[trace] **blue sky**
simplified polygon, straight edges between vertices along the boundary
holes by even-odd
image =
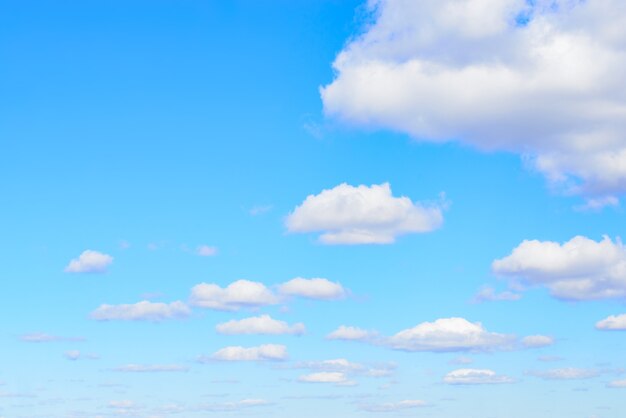
[[[623,195],[626,188],[624,57],[624,6],[616,0],[572,1],[474,0],[274,1],[0,1],[0,254],[1,304],[0,418],[188,417],[225,416],[516,418],[532,416],[619,418],[625,408],[626,252],[619,237],[624,235]]]

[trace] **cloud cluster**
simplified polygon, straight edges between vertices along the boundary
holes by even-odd
[[[280,361],[288,359],[287,347],[283,345],[271,344],[266,344],[256,347],[251,347],[247,348],[239,346],[231,346],[223,348],[217,351],[211,357],[200,357],[198,360],[203,363],[211,361]]]
[[[143,301],[133,304],[126,304],[114,305],[104,304],[99,307],[90,314],[91,319],[99,321],[110,321],[114,320],[131,321],[147,321],[158,322],[169,319],[183,319],[188,317],[191,313],[190,308],[184,303],[180,301],[176,301],[171,303],[158,303],[147,301]]]
[[[513,378],[498,374],[492,370],[486,369],[460,369],[449,372],[443,379],[445,383],[456,385],[470,385],[493,384],[503,384],[516,382]]]
[[[626,191],[626,89],[622,76],[626,69],[626,9],[621,0],[576,1],[564,0],[370,0],[368,4],[375,20],[364,32],[346,45],[333,64],[336,74],[334,81],[320,90],[326,114],[352,124],[386,128],[407,133],[417,140],[434,142],[457,141],[482,149],[511,151],[522,155],[552,182],[572,191],[601,197]]]
[[[492,269],[495,274],[512,279],[528,286],[546,286],[554,297],[569,300],[588,300],[626,297],[626,250],[620,240],[613,241],[607,236],[597,242],[583,236],[577,236],[562,244],[550,241],[526,240],[514,249],[510,255],[493,262]]]
[[[286,334],[297,335],[302,335],[305,331],[305,326],[301,323],[297,323],[291,326],[286,322],[273,319],[268,315],[262,315],[260,316],[252,317],[239,320],[231,320],[225,323],[219,324],[215,327],[218,333],[228,335],[254,334],[267,335],[282,335]]]
[[[246,280],[238,280],[223,288],[216,284],[201,283],[193,287],[190,296],[190,304],[194,306],[216,310],[235,311],[246,308],[253,309],[265,306],[278,304],[290,297],[299,297],[318,300],[337,300],[345,297],[349,292],[339,283],[330,281],[324,278],[315,278],[307,279],[298,277],[277,286],[277,293],[262,283]]]
[[[408,197],[394,197],[389,184],[352,186],[344,183],[330,189],[324,190],[317,195],[309,195],[302,204],[296,207],[286,220],[286,225],[289,232],[300,233],[321,232],[320,241],[325,244],[388,244],[394,242],[399,235],[428,232],[440,227],[443,221],[442,209],[436,205],[426,205],[412,202]]]
[[[70,261],[70,263],[66,266],[64,271],[68,273],[105,273],[109,265],[113,262],[113,258],[109,255],[96,251],[90,250],[86,250],[81,253],[79,257]]]

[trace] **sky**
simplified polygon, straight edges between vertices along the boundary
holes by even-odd
[[[621,418],[626,407],[626,257],[623,202],[626,192],[626,4],[618,0],[123,0],[0,0],[0,348],[0,418],[330,417],[529,418]]]

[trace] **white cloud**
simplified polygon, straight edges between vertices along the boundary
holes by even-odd
[[[612,381],[607,384],[607,387],[612,388],[626,388],[626,380],[614,380],[616,381]]]
[[[190,303],[195,306],[218,310],[234,311],[243,308],[255,308],[268,305],[277,304],[280,300],[262,283],[245,280],[238,280],[223,288],[215,284],[200,283],[192,288],[190,299]]]
[[[74,361],[78,360],[81,356],[81,352],[78,350],[69,350],[64,353],[64,357],[69,360]]]
[[[247,348],[239,346],[231,346],[223,348],[214,353],[209,359],[202,357],[198,360],[201,362],[206,362],[210,360],[221,361],[280,361],[288,359],[287,347],[283,345],[271,344],[266,344],[260,346]]]
[[[480,303],[494,301],[515,301],[521,299],[521,295],[510,291],[505,291],[497,293],[493,287],[485,286],[474,296],[473,301],[475,303]]]
[[[305,326],[301,323],[297,323],[291,326],[287,322],[276,320],[267,315],[247,318],[239,320],[232,320],[225,323],[219,324],[216,327],[217,332],[221,334],[233,335],[240,334],[253,334],[276,335],[286,334],[301,335],[305,332]]]
[[[351,384],[352,382],[348,380],[346,374],[342,372],[318,372],[300,376],[298,379],[299,382],[308,383],[331,383],[340,385]]]
[[[495,274],[511,278],[529,286],[546,286],[554,297],[569,300],[584,300],[626,297],[626,250],[619,239],[614,242],[606,235],[601,241],[597,242],[583,236],[577,236],[562,244],[550,241],[525,240],[508,256],[493,262],[492,269]]]
[[[594,195],[605,195],[626,190],[626,87],[622,81],[626,68],[626,11],[621,0],[571,1],[480,0],[369,0],[375,21],[364,32],[346,45],[334,62],[335,80],[320,90],[326,114],[352,124],[385,128],[408,133],[417,140],[434,142],[457,141],[482,149],[511,151],[523,155],[551,181],[571,191]]]
[[[564,368],[554,369],[543,371],[536,371],[530,372],[527,374],[547,380],[572,380],[587,379],[599,376],[600,375],[599,371],[592,369],[573,368],[569,367],[570,368]]]
[[[574,209],[581,212],[598,212],[607,207],[619,207],[620,203],[618,198],[614,196],[604,196],[602,197],[594,198],[590,198],[586,199],[586,202],[582,205],[575,206]]]
[[[445,383],[456,385],[469,385],[492,384],[496,384],[513,383],[515,380],[507,376],[499,375],[494,371],[487,369],[459,369],[449,372],[443,379]]]
[[[524,337],[521,341],[524,347],[529,348],[537,348],[549,346],[554,344],[554,338],[549,336],[539,335],[533,335],[531,336]]]
[[[371,340],[377,337],[378,333],[374,331],[366,330],[357,327],[347,326],[341,325],[340,327],[326,336],[327,339],[332,340],[343,340],[362,341],[366,341]]]
[[[153,365],[137,364],[129,364],[121,366],[111,369],[116,372],[135,373],[148,373],[171,372],[187,372],[190,368],[180,365],[173,364],[165,365],[161,365],[157,364]]]
[[[28,334],[20,335],[20,340],[24,342],[36,343],[57,342],[79,342],[86,340],[82,337],[65,337],[43,333],[32,333]]]
[[[352,362],[344,358],[337,358],[339,359],[334,359],[319,361],[312,361],[296,363],[293,367],[307,369],[318,372],[338,372],[344,374],[347,381],[349,376],[362,376],[375,378],[386,377],[392,375],[395,368],[396,368],[395,364],[381,364],[369,365]]]
[[[113,262],[113,258],[109,255],[96,251],[91,250],[83,251],[78,258],[71,260],[69,264],[66,266],[64,271],[70,273],[104,273],[107,271],[107,267]]]
[[[596,323],[596,328],[600,330],[626,330],[626,314],[621,314],[623,315],[610,316]]]
[[[461,351],[486,351],[509,348],[514,340],[514,336],[490,332],[485,329],[480,322],[472,323],[463,318],[445,318],[430,322],[424,322],[412,328],[401,331],[391,337],[387,338],[384,344],[394,349],[408,351],[456,352]]]
[[[206,404],[199,406],[198,410],[219,412],[222,411],[235,411],[247,408],[267,406],[272,404],[266,400],[260,399],[243,399],[243,400],[232,402]]]
[[[287,231],[299,233],[321,232],[320,241],[325,244],[392,244],[399,235],[428,232],[441,226],[443,219],[441,208],[435,205],[425,205],[413,202],[407,197],[393,197],[389,183],[369,186],[361,185],[356,187],[343,183],[331,189],[323,190],[319,195],[311,195],[286,218]]]
[[[405,400],[397,402],[378,404],[369,404],[361,405],[360,408],[361,409],[368,412],[391,412],[424,407],[429,406],[426,402],[422,400]]]
[[[119,320],[126,321],[150,321],[157,322],[169,319],[181,319],[186,318],[192,313],[187,305],[180,301],[176,301],[168,304],[151,302],[145,300],[134,304],[109,305],[104,303],[90,314],[90,319],[101,321]]]
[[[317,278],[307,279],[298,277],[284,283],[279,286],[279,292],[284,295],[291,296],[297,296],[311,299],[328,300],[335,300],[340,299],[346,296],[347,292],[340,283],[332,282],[324,278]]]
[[[118,412],[122,414],[126,412],[130,412],[132,410],[140,409],[140,407],[134,402],[130,400],[120,400],[118,401],[111,401],[108,403],[108,407],[114,409],[119,410]]]
[[[217,255],[218,250],[217,247],[205,245],[200,245],[196,250],[196,254],[203,257],[208,257]]]

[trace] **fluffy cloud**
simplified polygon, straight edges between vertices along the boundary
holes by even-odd
[[[64,271],[70,273],[103,273],[107,271],[107,267],[113,262],[113,258],[109,255],[96,251],[91,250],[83,251],[78,258],[71,260],[69,264],[66,266]]]
[[[362,185],[355,187],[344,183],[328,190],[323,190],[319,195],[311,195],[286,218],[287,231],[299,233],[321,232],[320,241],[325,244],[392,244],[398,236],[411,233],[419,233],[431,231],[441,226],[443,219],[441,208],[435,205],[424,205],[412,202],[408,197],[394,197],[388,183],[369,186]]]
[[[239,346],[231,346],[223,348],[214,353],[209,359],[202,357],[198,360],[201,362],[206,362],[210,360],[219,361],[279,361],[286,360],[288,357],[287,348],[283,345],[268,344],[255,347],[246,348]]]
[[[521,295],[510,291],[505,291],[497,293],[494,288],[486,286],[484,287],[474,296],[473,301],[475,303],[479,303],[495,301],[515,301],[521,299]]]
[[[549,346],[554,344],[554,338],[549,336],[539,335],[535,335],[531,336],[524,337],[521,341],[522,345],[527,348],[537,348]]]
[[[232,320],[225,323],[219,324],[216,327],[217,332],[221,334],[233,335],[238,334],[253,334],[276,335],[285,334],[300,335],[305,332],[305,326],[301,323],[297,323],[291,326],[286,322],[273,319],[268,315],[262,315],[260,316],[247,318],[239,320]]]
[[[619,239],[614,242],[606,235],[599,243],[583,236],[577,236],[562,244],[549,241],[525,240],[506,257],[493,262],[492,269],[495,274],[511,278],[529,286],[546,286],[554,297],[569,300],[584,300],[626,297],[626,250]]]
[[[347,326],[342,325],[334,331],[327,335],[326,338],[330,340],[343,340],[362,341],[366,341],[371,340],[377,337],[378,333],[374,331],[366,330],[357,327]]]
[[[570,368],[561,368],[557,369],[553,369],[544,371],[537,371],[529,372],[530,375],[541,378],[547,380],[572,380],[587,379],[599,376],[600,372],[594,369]]]
[[[192,313],[187,305],[180,301],[176,301],[171,303],[157,303],[146,301],[143,301],[133,304],[109,305],[104,303],[90,314],[90,318],[95,320],[102,321],[118,320],[129,321],[150,321],[157,322],[169,319],[182,319],[187,317]]]
[[[482,149],[505,150],[522,154],[551,181],[575,192],[604,196],[626,191],[626,89],[622,76],[626,69],[626,10],[621,0],[576,1],[559,0],[369,0],[369,6],[375,20],[362,34],[349,42],[334,61],[336,80],[321,89],[325,114],[353,124],[386,128],[408,133],[417,140],[434,142],[457,141]]]
[[[243,308],[254,308],[278,303],[279,299],[262,283],[245,280],[238,280],[223,288],[215,284],[200,283],[192,288],[190,299],[190,303],[195,306],[217,310],[234,311]]]
[[[350,385],[354,382],[349,381],[345,373],[341,372],[318,372],[300,376],[298,379],[299,382],[308,383],[331,383],[339,385]]]
[[[621,314],[623,315],[610,316],[596,323],[596,328],[600,330],[626,330],[626,314]]]
[[[412,328],[401,331],[391,337],[387,338],[384,344],[394,349],[408,351],[456,352],[461,351],[487,351],[511,347],[514,341],[514,336],[490,332],[485,329],[480,322],[472,323],[463,318],[445,318],[430,322],[424,322]]]
[[[361,405],[359,409],[369,412],[391,412],[404,410],[423,407],[428,406],[426,402],[422,400],[405,400],[397,402],[378,404],[369,404]]]
[[[181,365],[154,365],[132,364],[128,364],[111,369],[116,372],[135,373],[148,373],[171,372],[188,372],[189,368]]]
[[[324,278],[314,278],[310,279],[300,278],[296,278],[284,283],[279,286],[279,292],[284,295],[289,296],[297,296],[311,299],[328,300],[335,300],[340,299],[346,296],[347,292],[340,283],[332,282]]]
[[[513,383],[515,380],[507,376],[498,375],[496,372],[488,369],[459,369],[449,372],[443,379],[445,383],[456,385],[468,385],[491,384],[496,384]]]

